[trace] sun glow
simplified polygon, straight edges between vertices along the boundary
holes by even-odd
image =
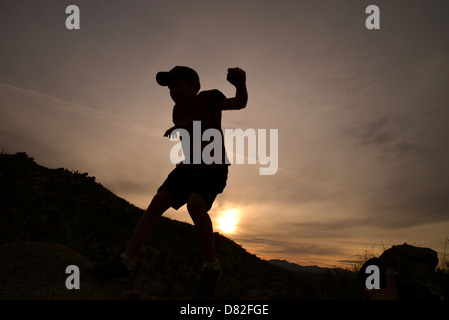
[[[227,234],[231,234],[235,232],[237,228],[238,220],[238,213],[239,213],[237,209],[228,209],[223,211],[217,220],[218,224],[218,227],[222,233]]]

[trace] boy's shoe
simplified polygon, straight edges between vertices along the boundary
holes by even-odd
[[[200,283],[196,295],[198,299],[207,299],[211,297],[215,292],[218,281],[221,275],[221,270],[220,266],[216,267],[204,266],[201,274]]]
[[[90,270],[94,277],[105,280],[115,278],[127,278],[132,276],[136,270],[134,262],[129,266],[127,266],[123,263],[121,258],[117,257],[116,259],[110,262],[104,263],[96,263],[91,266]]]

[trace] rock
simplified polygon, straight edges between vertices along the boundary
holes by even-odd
[[[163,286],[162,284],[151,279],[144,279],[136,278],[132,283],[132,289],[135,290],[143,292],[151,295],[157,293],[158,293],[163,290]]]
[[[392,267],[398,273],[407,278],[421,280],[426,280],[429,276],[433,275],[438,264],[438,257],[437,252],[432,249],[412,246],[405,243],[402,245],[393,246],[389,249],[385,250],[379,258],[388,266]]]
[[[310,287],[310,284],[305,283],[301,283],[293,281],[274,281],[265,286],[259,288],[248,290],[242,299],[249,300],[291,300],[308,299],[308,292],[313,292],[316,288]]]
[[[289,287],[293,285],[286,281],[276,281],[271,283],[266,286],[259,288],[250,290],[245,294],[244,299],[253,300],[274,300],[289,299],[288,292]]]
[[[137,290],[128,290],[123,292],[116,297],[117,300],[162,300],[162,298],[156,296],[152,296],[144,292]]]
[[[7,243],[0,245],[0,299],[21,300],[91,300],[112,299],[107,290],[91,276],[88,270],[89,264],[88,260],[70,248],[56,244],[41,242],[22,241],[24,242],[17,242]],[[78,266],[80,273],[80,289],[67,289],[66,284],[66,280],[72,273],[66,274],[66,268],[70,265],[74,265]]]

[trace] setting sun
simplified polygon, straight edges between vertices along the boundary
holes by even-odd
[[[237,226],[238,220],[238,210],[234,209],[229,209],[224,211],[223,211],[219,217],[218,218],[218,227],[220,231],[226,234],[230,234],[235,232]]]

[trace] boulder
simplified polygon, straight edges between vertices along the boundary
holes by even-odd
[[[110,299],[112,298],[107,290],[88,273],[89,261],[78,253],[70,248],[60,245],[51,243],[27,241],[17,242],[5,243],[0,246],[0,299],[5,300],[92,300]],[[79,268],[80,282],[80,289],[67,289],[66,284],[67,279],[73,272],[66,273],[66,268],[70,265],[75,265]]]
[[[435,273],[435,270],[438,264],[438,256],[436,251],[428,248],[416,247],[405,243],[402,245],[397,245],[385,250],[379,258],[388,266],[392,267],[397,272],[405,278],[421,280],[422,281],[426,280]]]

